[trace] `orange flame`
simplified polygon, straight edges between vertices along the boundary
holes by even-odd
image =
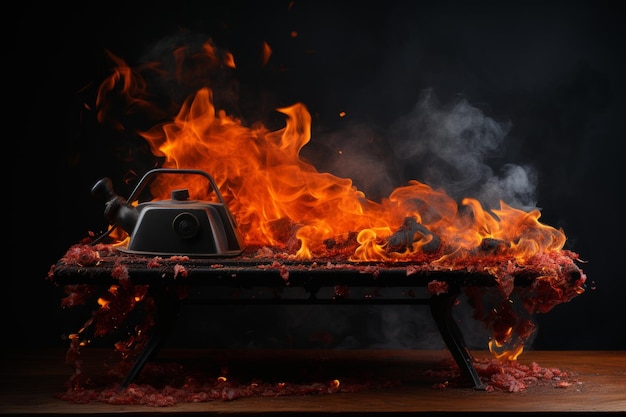
[[[502,359],[510,361],[515,361],[523,351],[524,347],[523,343],[519,343],[515,346],[505,348],[496,341],[491,339],[488,343],[489,349],[493,356],[498,359]]]
[[[452,259],[459,251],[476,249],[486,238],[500,240],[508,246],[505,251],[522,261],[542,251],[560,250],[566,240],[563,233],[539,222],[540,211],[523,212],[502,203],[500,210],[485,211],[477,200],[467,198],[461,203],[469,209],[469,213],[461,214],[455,201],[443,192],[416,181],[395,190],[381,202],[371,201],[347,179],[320,172],[299,157],[300,150],[311,140],[311,117],[304,105],[298,104],[277,110],[286,116],[286,128],[271,132],[262,126],[247,128],[234,118],[214,108],[209,88],[203,88],[184,104],[173,122],[156,127],[141,134],[150,144],[155,155],[164,157],[164,167],[202,169],[214,176],[248,243],[255,245],[285,246],[286,240],[293,232],[300,243],[296,258],[309,259],[325,254],[325,242],[357,231],[359,245],[350,260],[380,260],[409,259],[435,235],[445,241],[447,258]],[[386,248],[387,239],[402,225],[407,217],[426,227],[430,233],[425,236],[410,236],[411,246],[406,253],[389,252]],[[171,189],[185,185],[199,195],[203,194],[200,185],[194,186],[190,177],[161,183],[151,191],[161,198],[166,198]]]
[[[354,241],[353,250],[346,256],[353,261],[380,261],[409,260],[428,254],[431,260],[445,266],[468,257],[486,242],[491,242],[499,255],[513,257],[520,263],[539,253],[561,250],[565,242],[565,233],[539,222],[540,214],[538,210],[527,212],[513,208],[502,202],[499,209],[486,211],[476,199],[466,198],[459,204],[444,192],[414,180],[394,190],[388,197],[378,202],[372,201],[353,185],[352,180],[317,171],[314,166],[300,157],[300,151],[311,139],[311,116],[304,104],[299,103],[276,110],[285,116],[285,127],[272,132],[260,123],[249,128],[235,117],[214,107],[211,88],[201,87],[183,103],[176,117],[171,121],[157,125],[140,134],[149,144],[154,155],[163,158],[163,168],[183,168],[204,170],[213,176],[248,245],[268,246],[293,250],[292,256],[299,259],[311,259],[325,256],[330,242]],[[118,69],[100,88],[98,99],[100,120],[105,120],[109,110],[106,96],[112,94],[126,96],[127,103],[147,107],[144,97],[145,83],[117,57]],[[214,200],[202,178],[191,176],[164,176],[153,183],[150,190],[155,199],[167,199],[174,188],[187,188],[195,199]],[[202,50],[209,57],[202,62],[234,68],[234,60],[230,54],[219,54],[210,42]],[[401,246],[394,251],[390,241],[400,237]]]

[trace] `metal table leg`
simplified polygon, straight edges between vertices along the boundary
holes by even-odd
[[[449,292],[449,293],[433,296],[430,303],[431,311],[433,317],[439,329],[441,335],[447,347],[460,368],[461,372],[473,383],[475,389],[484,390],[486,388],[473,365],[473,359],[463,339],[463,336],[452,315],[452,308],[459,292]]]
[[[125,378],[121,384],[121,388],[125,388],[134,381],[145,365],[148,360],[154,356],[167,338],[173,328],[176,321],[177,321],[180,309],[180,303],[175,294],[169,294],[167,290],[163,291],[150,291],[155,301],[156,313],[155,318],[155,322],[148,340],[131,367]]]

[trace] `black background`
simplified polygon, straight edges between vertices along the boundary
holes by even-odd
[[[90,231],[103,228],[102,203],[91,198],[90,188],[98,179],[109,175],[119,184],[127,166],[119,165],[119,143],[101,135],[84,103],[92,103],[94,87],[109,72],[106,49],[135,66],[165,40],[173,38],[213,39],[218,46],[233,53],[238,66],[231,81],[236,87],[238,102],[224,96],[224,105],[235,107],[245,121],[276,125],[275,108],[302,101],[314,116],[313,138],[307,152],[322,170],[328,168],[324,152],[334,145],[320,142],[343,128],[338,112],[346,111],[351,121],[368,126],[384,139],[386,128],[399,116],[410,113],[422,92],[431,88],[444,103],[461,95],[493,119],[510,121],[511,128],[501,161],[532,165],[537,173],[537,205],[542,208],[541,222],[563,228],[568,238],[566,247],[580,254],[588,281],[587,293],[537,318],[538,328],[533,344],[534,349],[625,349],[626,279],[621,263],[624,257],[623,170],[625,45],[623,23],[615,7],[606,1],[542,2],[450,1],[433,2],[385,1],[366,6],[356,2],[295,1],[290,9],[288,1],[132,3],[99,2],[72,7],[54,5],[38,6],[16,12],[5,52],[5,107],[10,113],[4,120],[4,157],[11,170],[10,212],[5,212],[6,238],[12,256],[4,258],[14,269],[4,275],[3,331],[12,346],[65,346],[63,335],[76,330],[86,317],[60,309],[61,291],[44,280],[51,265]],[[336,340],[363,340],[351,346],[367,345],[367,318],[375,320],[375,312],[340,311],[335,313],[317,311],[321,329],[339,313],[348,317]],[[248,320],[259,328],[224,331],[222,338],[267,334],[280,340],[282,310]],[[261,67],[259,49],[265,40],[274,50],[269,66]],[[411,174],[410,167],[400,165],[391,177],[399,187]],[[149,162],[138,160],[127,162],[136,170],[146,169]],[[127,146],[141,148],[141,144],[130,142]],[[189,331],[183,323],[180,336]]]

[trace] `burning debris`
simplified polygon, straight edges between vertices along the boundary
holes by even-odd
[[[243,369],[232,359],[216,363],[206,363],[198,359],[169,362],[150,363],[136,382],[126,387],[121,386],[118,381],[125,372],[124,364],[113,364],[105,375],[95,375],[83,385],[54,395],[60,399],[74,404],[101,403],[116,405],[142,405],[150,407],[169,407],[182,403],[197,403],[217,401],[230,401],[253,397],[319,396],[379,390],[412,385],[417,381],[430,383],[431,390],[463,389],[467,385],[456,363],[447,359],[438,361],[428,368],[404,375],[400,372],[387,371],[375,372],[378,364],[372,363],[369,367],[358,363],[347,366],[350,361],[345,359],[327,359],[310,363],[305,360],[298,360],[298,366],[289,366],[277,359],[265,361],[273,371],[265,371],[254,366],[255,371]],[[557,368],[545,368],[534,362],[529,364],[492,358],[475,360],[475,366],[487,392],[521,393],[535,387],[547,387],[565,389],[581,382],[573,375]]]
[[[237,259],[198,259],[177,255],[166,258],[158,256],[148,257],[122,253],[110,244],[90,244],[86,242],[69,248],[65,257],[50,270],[50,279],[58,283],[66,279],[79,284],[66,283],[63,305],[69,307],[91,303],[99,306],[81,329],[71,336],[67,360],[77,368],[67,385],[74,390],[85,386],[87,375],[82,371],[81,348],[97,337],[117,335],[122,339],[115,345],[124,362],[141,357],[156,324],[155,291],[149,291],[149,277],[134,283],[130,277],[134,275],[157,278],[173,300],[184,300],[188,297],[194,273],[197,280],[223,282],[229,286],[272,285],[275,302],[281,301],[281,287],[305,287],[313,303],[317,297],[315,281],[331,283],[334,301],[351,300],[351,286],[366,282],[376,287],[399,285],[425,288],[425,294],[434,297],[454,297],[461,284],[473,310],[473,318],[482,322],[491,334],[490,349],[499,359],[514,360],[522,353],[525,342],[534,330],[532,314],[546,312],[580,294],[586,278],[574,263],[578,257],[570,252],[560,252],[531,259],[524,265],[516,264],[506,257],[484,256],[444,266],[427,262],[395,263],[368,263],[346,262],[342,252],[315,262],[301,262],[276,249],[248,247]],[[108,288],[102,288],[101,276],[114,281]],[[375,301],[376,291],[364,295],[363,301]],[[176,317],[165,314],[171,325]],[[277,281],[267,284],[270,277],[280,277]],[[353,273],[351,281],[345,278],[349,272]],[[416,295],[411,293],[406,296],[412,300]]]
[[[407,250],[414,251],[414,245],[419,243],[422,251],[427,254],[433,253],[439,249],[441,243],[440,239],[429,230],[414,219],[409,217],[405,219],[403,225],[394,233],[388,238],[387,245],[389,251],[401,253],[407,251]]]
[[[161,167],[145,174],[127,201],[113,192],[111,180],[106,179],[94,186],[94,193],[106,197],[106,217],[112,227],[97,239],[89,239],[69,249],[59,266],[91,267],[113,262],[113,284],[101,295],[88,283],[67,285],[63,306],[74,307],[96,298],[99,308],[81,330],[72,336],[68,360],[78,368],[68,385],[71,390],[83,389],[86,383],[80,370],[79,348],[93,338],[126,329],[128,335],[115,346],[125,359],[133,356],[145,346],[147,334],[154,325],[154,301],[146,285],[132,284],[126,264],[115,256],[121,251],[139,258],[122,258],[134,265],[141,261],[147,269],[173,267],[176,279],[185,282],[193,272],[192,258],[233,256],[261,267],[279,271],[284,285],[290,285],[294,272],[325,268],[329,270],[352,269],[384,278],[371,271],[387,268],[400,268],[408,280],[424,273],[440,272],[482,274],[497,284],[491,289],[469,285],[466,293],[474,309],[474,317],[491,330],[493,351],[504,351],[500,357],[515,359],[534,328],[530,316],[545,312],[583,293],[586,276],[577,266],[578,254],[563,249],[566,239],[563,231],[541,223],[539,210],[519,210],[501,201],[498,209],[484,208],[479,200],[467,197],[459,201],[442,191],[415,180],[393,190],[387,198],[373,202],[348,179],[321,172],[299,155],[311,138],[311,115],[301,102],[278,110],[285,118],[285,127],[274,132],[259,124],[247,127],[238,119],[214,107],[211,88],[203,86],[185,101],[170,121],[157,123],[140,134]],[[141,72],[130,69],[120,58],[113,57],[118,65],[111,76],[101,84],[98,94],[97,119],[126,133],[134,129],[113,118],[111,103],[141,103],[140,109],[162,121],[164,110],[147,101]],[[216,48],[208,41],[201,53],[210,54],[209,65],[220,65],[220,58],[228,57],[226,68],[235,69],[233,56],[216,53]],[[448,282],[431,279],[426,288],[432,296],[448,294]],[[348,285],[334,286],[336,299],[347,298],[351,292]],[[136,324],[127,323],[139,306],[147,311]],[[150,199],[146,204],[137,202],[148,179]],[[188,249],[196,243],[204,244],[207,238],[213,242],[197,251]],[[187,288],[178,285],[176,297],[184,300]],[[182,65],[189,51],[182,50],[175,55]],[[206,399],[224,397],[223,393],[205,394]],[[338,390],[333,385],[321,388],[329,393]],[[143,239],[138,249],[135,245],[138,234]],[[211,267],[227,268],[218,261]],[[157,66],[146,66],[143,71],[151,71]],[[54,266],[48,275],[54,280]]]

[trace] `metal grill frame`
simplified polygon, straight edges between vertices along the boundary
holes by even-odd
[[[489,287],[497,284],[496,279],[487,273],[443,270],[415,270],[410,263],[379,264],[375,263],[356,263],[306,262],[270,259],[189,259],[183,258],[159,259],[158,266],[148,266],[155,258],[121,253],[114,255],[106,256],[94,265],[88,266],[73,265],[61,260],[54,266],[53,279],[57,285],[91,284],[108,287],[118,281],[113,272],[116,266],[122,265],[127,269],[129,279],[133,285],[147,285],[157,309],[149,338],[120,386],[125,387],[132,383],[144,366],[158,351],[175,325],[182,304],[229,305],[245,304],[270,305],[280,304],[361,305],[394,305],[407,304],[428,306],[444,342],[463,374],[475,389],[486,389],[473,365],[474,360],[452,315],[452,309],[463,288],[474,286]],[[425,289],[431,281],[447,282],[448,291],[437,295],[428,293]],[[400,296],[378,296],[379,289],[408,289]],[[177,286],[185,286],[190,296],[180,301],[177,291],[170,291]],[[298,288],[304,297],[284,296],[284,292]],[[422,288],[423,296],[416,296],[415,288]],[[359,287],[356,297],[349,291]],[[516,279],[523,282],[529,278],[521,276]]]

